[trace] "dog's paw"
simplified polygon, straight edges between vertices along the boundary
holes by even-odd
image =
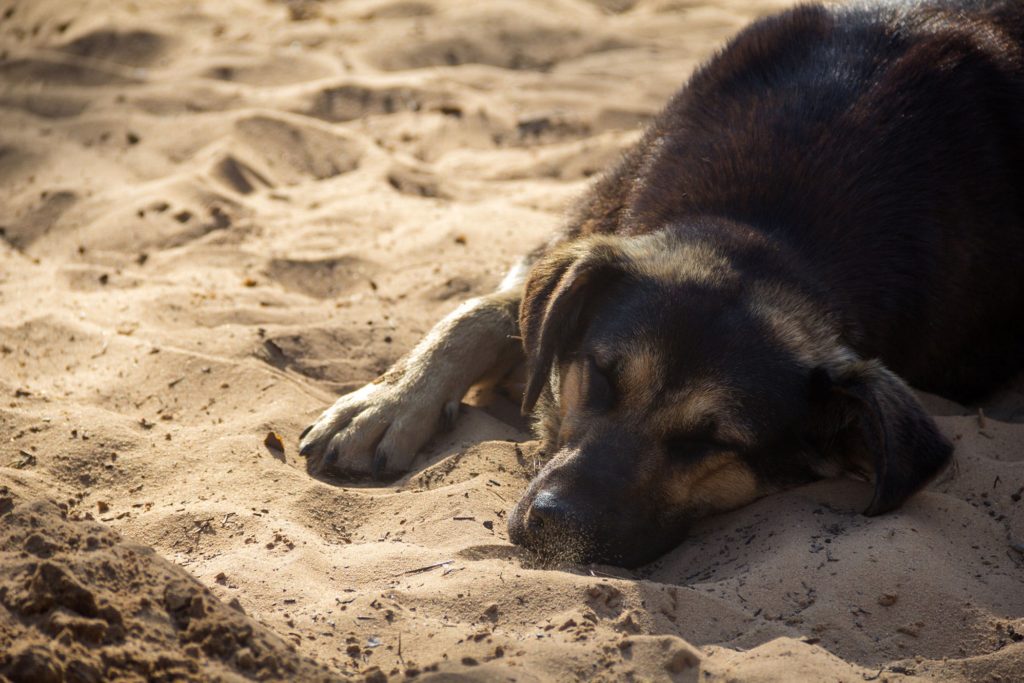
[[[300,439],[300,453],[308,458],[308,469],[313,472],[335,470],[346,474],[363,475],[368,474],[378,479],[396,476],[408,471],[418,451],[440,427],[451,425],[458,413],[461,396],[452,398],[435,388],[412,385],[399,381],[393,384],[385,382],[372,383],[340,398],[303,432]]]

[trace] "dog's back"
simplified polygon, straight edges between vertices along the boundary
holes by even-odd
[[[875,473],[875,489],[867,514],[881,514],[898,507],[947,464],[952,449],[905,383],[963,399],[990,390],[1024,364],[1024,200],[1020,191],[1024,174],[1024,8],[1013,2],[911,2],[830,9],[810,4],[755,23],[695,74],[617,167],[591,187],[565,232],[488,295],[467,302],[443,320],[389,374],[338,400],[302,435],[302,448],[315,472],[325,467],[377,475],[404,472],[442,417],[456,415],[461,396],[523,341],[527,381],[523,405],[539,417],[550,458],[510,517],[510,538],[533,548],[557,547],[563,532],[586,540],[584,556],[638,564],[677,542],[691,522],[775,491],[848,470]]]
[[[674,224],[693,230],[695,216],[724,217],[745,225],[796,260],[808,280],[829,291],[822,292],[846,331],[847,340],[864,356],[877,356],[914,385],[963,399],[990,390],[1022,364],[1024,280],[1020,273],[1024,247],[1024,3],[976,1],[868,4],[839,9],[805,5],[752,25],[702,68],[668,106],[641,143],[585,197],[571,232],[641,233]]]

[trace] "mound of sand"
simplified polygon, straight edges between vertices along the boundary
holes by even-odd
[[[0,487],[0,509],[4,523],[0,536],[0,605],[0,674],[16,681],[48,682],[123,680],[175,681],[238,680],[242,679],[331,681],[340,677],[296,655],[296,647],[244,615],[237,601],[226,607],[185,570],[159,557],[150,547],[125,543],[108,527],[93,522],[68,520],[63,505],[41,500],[17,503],[9,486]]]
[[[536,568],[507,541],[506,516],[537,466],[538,449],[508,402],[466,404],[455,431],[432,442],[411,475],[385,488],[310,477],[295,450],[298,432],[342,391],[354,389],[383,371],[459,301],[492,288],[519,254],[544,240],[590,177],[612,162],[700,59],[752,18],[786,4],[785,0],[505,0],[477,4],[438,0],[223,0],[217,3],[35,0],[0,7],[0,468],[0,656],[0,680],[97,680],[105,677],[314,679],[331,676],[497,680],[1020,680],[1024,667],[1024,383],[987,404],[984,413],[925,396],[943,431],[957,443],[957,468],[898,513],[871,520],[859,515],[870,489],[852,481],[820,482],[704,523],[684,546],[639,572],[600,567]]]

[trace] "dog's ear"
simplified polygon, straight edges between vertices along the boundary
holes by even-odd
[[[874,470],[875,487],[873,497],[864,514],[874,516],[896,509],[932,479],[951,459],[952,445],[940,432],[905,383],[878,361],[851,360],[832,367],[821,366],[813,370],[810,379],[815,431],[834,445],[846,445],[850,465],[857,467],[866,465]]]
[[[522,409],[524,414],[532,410],[549,378],[552,365],[577,337],[581,330],[588,303],[595,294],[623,272],[624,255],[611,238],[596,237],[577,241],[562,248],[556,248],[533,266],[525,286],[520,309],[520,329],[526,356],[527,380]]]

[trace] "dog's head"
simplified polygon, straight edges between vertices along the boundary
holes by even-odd
[[[630,566],[650,561],[681,541],[691,523],[710,514],[737,508],[765,494],[849,470],[875,474],[875,492],[865,512],[874,516],[899,506],[947,463],[951,448],[902,381],[876,361],[864,361],[841,345],[823,308],[789,278],[779,278],[778,257],[741,236],[733,247],[665,231],[640,237],[590,236],[553,250],[532,268],[521,307],[520,322],[529,369],[523,409],[535,411],[550,459],[533,481],[508,522],[512,540],[545,555],[572,561],[598,561]]]

